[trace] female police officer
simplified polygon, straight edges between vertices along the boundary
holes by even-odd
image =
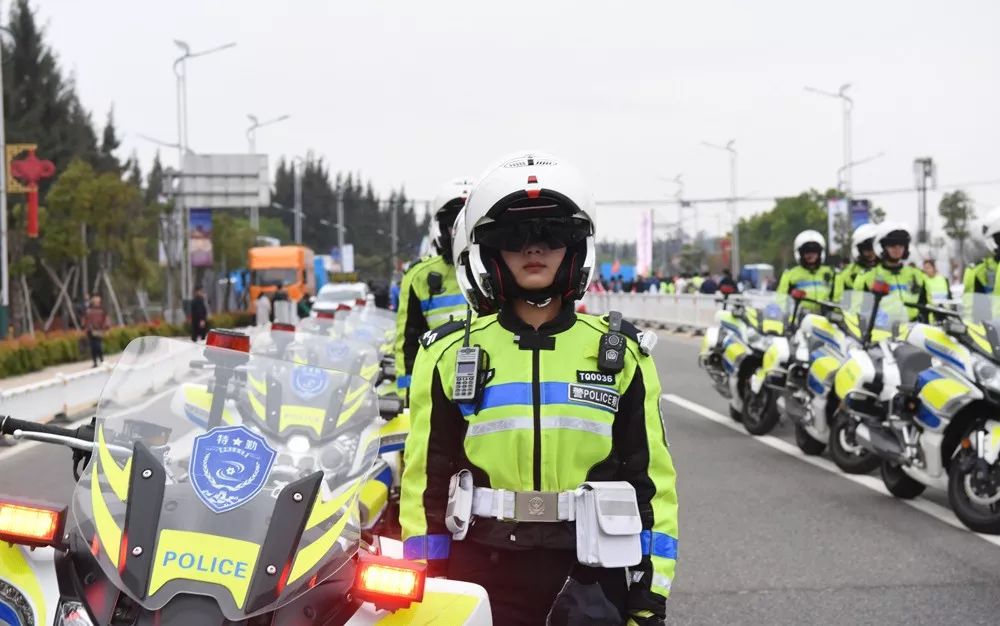
[[[424,336],[424,353],[417,359],[411,387],[411,431],[407,441],[402,487],[401,520],[406,558],[427,559],[432,572],[480,584],[488,590],[496,624],[542,624],[555,601],[561,616],[573,615],[574,601],[564,602],[569,589],[581,590],[590,610],[608,609],[616,622],[662,623],[676,559],[677,515],[675,476],[659,407],[660,383],[649,351],[653,341],[613,313],[609,319],[575,313],[573,303],[585,294],[595,262],[592,200],[579,174],[556,157],[528,153],[501,161],[476,184],[466,204],[466,223],[471,242],[469,260],[478,289],[499,311],[476,319],[468,328]],[[600,494],[599,485],[624,485],[635,503],[618,509],[619,521],[635,517],[635,564],[628,568],[587,566],[578,563],[579,487],[585,482]],[[457,494],[471,493],[471,506]]]

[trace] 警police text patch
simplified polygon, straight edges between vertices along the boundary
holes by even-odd
[[[615,384],[615,374],[611,373],[596,371],[589,371],[577,370],[577,380],[581,383],[591,383],[612,385]]]
[[[613,412],[617,411],[620,397],[618,393],[605,387],[601,387],[584,385],[570,384],[568,390],[569,401],[571,402],[590,405],[606,409]]]

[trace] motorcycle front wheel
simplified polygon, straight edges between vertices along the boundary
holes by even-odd
[[[744,400],[743,424],[748,433],[757,436],[766,435],[774,429],[780,419],[780,413],[776,404],[773,390],[765,386],[756,395],[749,391]]]
[[[915,498],[923,493],[926,488],[924,484],[917,481],[906,474],[899,465],[886,461],[882,461],[881,468],[881,478],[888,491],[896,498],[907,500]]]
[[[952,461],[948,473],[948,495],[949,501],[956,515],[967,527],[976,532],[992,534],[1000,534],[1000,463],[989,464],[978,456],[975,450],[970,447],[961,449]],[[974,440],[979,427],[973,427],[964,437]]]
[[[855,435],[856,422],[844,413],[838,413],[835,417],[830,430],[829,446],[832,459],[841,470],[849,474],[868,474],[880,466],[881,460],[878,456],[861,446],[857,441]]]
[[[795,439],[796,443],[802,452],[810,456],[816,456],[822,453],[827,445],[814,439],[805,429],[801,424],[795,423]]]

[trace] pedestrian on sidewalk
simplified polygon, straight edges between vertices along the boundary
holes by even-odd
[[[103,309],[100,296],[95,295],[91,298],[89,307],[87,309],[84,318],[84,329],[88,338],[93,366],[97,367],[99,363],[103,363],[104,358],[103,349],[103,338],[110,325],[107,313]]]
[[[264,326],[271,320],[271,302],[266,292],[262,292],[256,302],[256,326]]]
[[[193,342],[197,342],[199,338],[204,339],[207,337],[208,328],[207,326],[208,312],[203,288],[200,285],[196,287],[193,298],[191,302],[191,337]]]

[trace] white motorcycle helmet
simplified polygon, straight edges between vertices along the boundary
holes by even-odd
[[[451,181],[444,186],[435,197],[430,207],[432,214],[429,237],[438,254],[442,255],[449,264],[453,259],[452,247],[452,227],[457,213],[464,205],[473,185],[472,180],[467,178],[459,178]]]
[[[860,246],[867,242],[874,246],[874,240],[878,230],[877,225],[870,223],[866,223],[857,227],[853,232],[851,238],[851,243],[853,248],[857,254],[861,254]]]
[[[985,243],[990,250],[995,254],[1000,251],[1000,241],[998,241],[1000,234],[1000,208],[996,208],[987,213],[983,220],[982,227],[982,235]]]
[[[596,261],[593,214],[594,204],[588,187],[577,170],[557,157],[542,153],[519,153],[503,159],[482,177],[472,191],[466,205],[466,229],[470,242],[468,258],[474,280],[484,298],[496,309],[505,301],[518,297],[539,305],[558,295],[567,301],[583,298],[591,281]],[[519,287],[500,255],[501,249],[521,251],[524,245],[540,238],[553,247],[568,248],[551,286],[538,290],[525,290]]]
[[[823,264],[825,257],[825,239],[818,231],[812,230],[806,230],[799,233],[795,238],[793,243],[795,259],[797,263],[801,264],[801,249],[808,244],[816,244],[820,247],[819,257],[817,265]]]
[[[877,231],[873,246],[876,254],[881,260],[886,258],[885,246],[891,243],[899,243],[905,246],[905,250],[902,259],[903,261],[909,257],[910,249],[910,244],[912,240],[911,230],[906,224],[899,222],[887,221],[877,225]]]
[[[469,239],[466,227],[466,210],[464,206],[457,215],[453,228],[453,262],[456,272],[456,278],[463,295],[475,312],[482,314],[486,313],[489,309],[488,303],[479,290],[474,279],[469,262]]]

